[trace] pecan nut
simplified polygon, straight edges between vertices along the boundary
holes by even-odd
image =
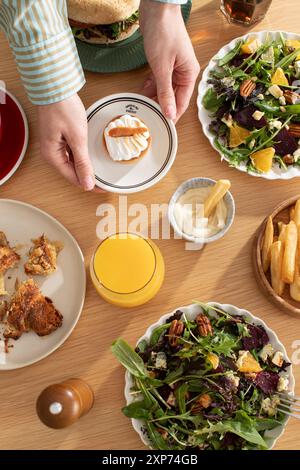
[[[176,319],[172,321],[169,331],[169,344],[173,347],[177,346],[178,344],[178,338],[182,336],[184,329],[184,323],[181,321]]]
[[[289,154],[285,155],[283,158],[283,162],[287,165],[292,165],[294,163],[294,159],[293,155]]]
[[[206,409],[211,405],[212,401],[211,396],[206,393],[204,394],[202,394],[193,405],[191,409],[192,414],[197,414],[202,411],[200,410]]]
[[[241,83],[239,91],[240,95],[241,96],[245,98],[249,97],[253,92],[256,87],[256,86],[255,82],[251,79],[246,79]]]
[[[300,95],[297,93],[291,90],[285,90],[283,96],[284,96],[287,103],[290,104],[295,104],[300,101]]]
[[[198,329],[199,333],[201,336],[205,336],[212,335],[213,333],[212,325],[211,324],[209,318],[205,315],[203,314],[199,314],[196,318],[196,322],[198,325]]]
[[[292,123],[290,124],[289,125],[289,129],[288,131],[291,136],[298,138],[300,138],[300,124],[296,123]]]

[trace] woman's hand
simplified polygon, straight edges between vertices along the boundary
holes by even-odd
[[[181,14],[181,9],[179,5],[161,3],[149,0],[142,0],[140,8],[140,23],[141,29],[144,39],[144,46],[147,58],[152,71],[151,75],[144,84],[143,93],[147,96],[153,98],[156,96],[165,116],[175,121],[177,121],[187,109],[195,84],[200,68],[199,64],[197,60]]]
[[[89,158],[87,140],[87,122],[85,109],[78,95],[76,94],[71,97],[57,103],[41,106],[37,106],[38,110],[38,119],[40,138],[41,156],[49,163],[53,166],[72,184],[81,186],[84,190],[89,191],[93,189],[95,185],[94,171]]]

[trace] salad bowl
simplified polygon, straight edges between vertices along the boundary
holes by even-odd
[[[283,179],[285,180],[300,176],[300,162],[298,156],[300,145],[299,137],[295,134],[291,137],[289,127],[294,122],[300,130],[300,103],[298,99],[296,107],[283,98],[275,97],[268,91],[273,82],[273,72],[279,68],[287,83],[281,87],[284,92],[299,92],[300,86],[300,70],[298,76],[295,71],[290,68],[294,66],[296,60],[300,67],[300,52],[296,55],[300,35],[295,33],[282,31],[262,31],[250,33],[235,39],[221,48],[217,54],[211,59],[203,73],[198,89],[198,116],[204,133],[212,146],[229,165],[252,176],[260,177],[270,180]],[[226,109],[226,114],[233,114],[235,120],[234,106],[240,118],[238,124],[248,129],[241,129],[245,132],[243,145],[231,148],[228,135],[230,124],[217,101],[223,96],[227,95],[225,103],[232,105],[230,110]],[[259,171],[253,163],[252,153],[263,150],[274,145],[276,151],[270,168],[266,171]],[[266,47],[264,52],[253,52],[243,56],[240,47],[252,41]],[[250,96],[243,97],[245,106],[249,104],[254,111],[247,115],[241,104],[242,99],[239,95],[239,88],[243,82],[244,88],[256,87],[253,93],[248,88],[244,96],[250,91]],[[289,62],[290,50],[284,53],[286,41],[296,44],[293,64]],[[279,46],[279,57],[268,58],[269,44],[276,44],[273,49]],[[253,116],[256,109],[261,114],[258,125]],[[219,94],[216,101],[209,99],[217,88]],[[219,68],[224,67],[223,62],[227,68],[231,68],[229,75]],[[293,157],[293,153],[295,157],[292,165],[286,156]],[[292,116],[292,108],[297,109],[297,114]],[[290,82],[286,80],[285,73],[289,74]],[[284,83],[277,77],[277,83]],[[245,64],[239,63],[246,58]],[[257,70],[262,71],[262,76]]]
[[[214,302],[208,302],[204,307],[210,309],[212,308],[246,320],[248,325],[251,324],[258,328],[262,327],[268,336],[268,340],[274,349],[282,354],[283,359],[287,364],[289,361],[284,345],[280,342],[275,332],[268,327],[263,321],[249,312],[229,304],[221,304]],[[199,314],[203,313],[203,304],[199,304],[195,303],[181,308],[162,316],[158,321],[149,327],[144,335],[138,340],[137,345],[144,343],[148,344],[158,328],[163,330],[165,322],[170,321],[170,316],[178,315],[179,310],[183,315],[186,321],[194,321]],[[264,433],[265,448],[269,449],[273,448],[277,440],[283,432],[288,421],[288,417],[284,416],[281,423],[272,429],[268,429]],[[125,378],[125,397],[127,405],[123,411],[131,405],[140,400],[141,398],[132,392],[134,385],[133,378],[127,367]],[[132,423],[133,427],[138,434],[145,445],[153,449],[153,444],[150,438],[143,419],[137,419],[133,418]],[[295,382],[291,365],[279,373],[288,384],[288,389],[286,393],[290,394],[294,392]]]

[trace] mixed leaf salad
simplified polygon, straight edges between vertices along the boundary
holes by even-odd
[[[184,313],[179,310],[162,324],[154,329],[149,340],[142,340],[134,351],[124,340],[118,339],[112,346],[113,353],[130,374],[134,384],[131,390],[132,402],[123,408],[123,413],[128,417],[142,420],[142,430],[149,439],[152,448],[164,450],[171,449],[229,450],[245,449],[265,449],[269,447],[264,437],[265,431],[281,425],[285,416],[276,409],[279,402],[278,392],[288,390],[288,379],[282,372],[291,365],[285,361],[282,353],[273,349],[266,331],[263,326],[252,324],[243,316],[232,315],[214,306],[201,304],[200,314],[194,319],[188,319]]]
[[[212,121],[209,127],[210,132],[215,135],[215,146],[226,158],[231,166],[237,167],[242,165],[246,166],[247,171],[258,173],[268,173],[274,164],[285,170],[291,165],[300,167],[300,41],[287,39],[280,35],[278,39],[266,38],[262,44],[257,36],[250,37],[245,41],[239,41],[234,48],[223,57],[217,60],[217,66],[210,72],[208,82],[210,86],[205,93],[202,103],[205,109],[209,111],[212,117]]]

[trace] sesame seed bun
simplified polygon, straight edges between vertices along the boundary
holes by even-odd
[[[139,9],[140,0],[67,0],[68,10],[68,15],[70,19],[78,22],[95,25],[101,25],[110,24],[124,20],[130,17],[130,16]]]

